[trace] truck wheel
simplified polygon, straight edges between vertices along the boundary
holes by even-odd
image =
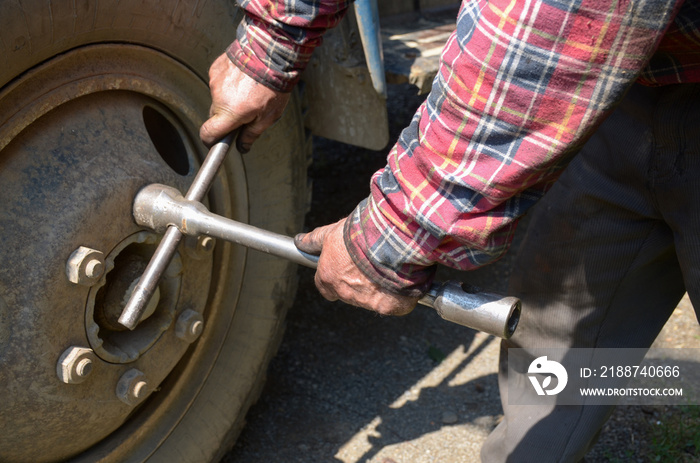
[[[246,411],[258,395],[267,364],[280,340],[284,316],[295,290],[295,267],[286,261],[207,239],[184,239],[142,322],[131,332],[115,321],[161,237],[136,225],[130,214],[135,192],[149,183],[164,183],[185,192],[206,153],[197,135],[211,103],[206,81],[208,66],[232,39],[239,14],[229,1],[20,2],[0,0],[0,259],[0,383],[5,388],[0,407],[0,462],[102,461],[206,462],[218,460],[241,428]],[[231,152],[205,202],[213,212],[289,235],[301,229],[307,194],[305,169],[310,146],[304,132],[297,98],[293,99],[283,118],[244,156]]]

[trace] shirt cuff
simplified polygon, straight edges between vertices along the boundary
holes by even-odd
[[[410,297],[420,297],[428,291],[433,280],[437,267],[433,265],[424,266],[413,264],[401,263],[401,251],[390,251],[391,256],[387,256],[387,249],[395,250],[397,246],[392,246],[391,241],[401,240],[391,233],[397,231],[385,229],[380,230],[373,226],[370,217],[369,210],[374,204],[371,197],[361,202],[350,215],[346,221],[344,229],[344,239],[346,247],[355,264],[369,279],[383,288],[393,293]]]
[[[252,18],[245,17],[239,26],[237,39],[230,45],[226,51],[228,57],[239,69],[258,82],[276,91],[283,92],[291,92],[300,79],[302,73],[310,60],[315,44],[309,46],[299,45],[269,33],[264,24]]]

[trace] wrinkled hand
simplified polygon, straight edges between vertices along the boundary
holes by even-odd
[[[273,90],[259,83],[244,73],[230,60],[226,54],[222,54],[215,61],[209,70],[210,86],[212,97],[212,103],[209,114],[210,118],[203,124],[200,130],[200,137],[206,145],[210,146],[238,127],[242,127],[237,139],[237,148],[242,153],[249,151],[252,144],[265,130],[276,122],[282,115],[290,97],[290,93],[284,93]]]
[[[418,299],[394,294],[382,288],[367,278],[363,272],[355,265],[346,248],[343,237],[343,230],[345,218],[337,223],[317,228],[309,233],[297,235],[295,243],[299,249],[307,253],[320,256],[315,277],[315,284],[322,296],[330,301],[341,300],[352,305],[372,310],[385,315],[404,315],[412,311],[416,304]]]

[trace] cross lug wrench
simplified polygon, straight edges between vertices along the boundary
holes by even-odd
[[[182,237],[182,233],[175,227],[168,227],[155,252],[134,289],[118,320],[119,323],[131,330],[137,326],[150,300],[156,289],[161,277],[168,266]],[[226,156],[235,137],[235,133],[230,133],[210,149],[186,195],[187,200],[201,201],[205,196]]]
[[[286,259],[311,268],[317,268],[318,256],[307,254],[297,249],[292,238],[229,219],[212,213],[200,202],[207,187],[199,198],[190,197],[190,193],[199,177],[199,172],[192,186],[184,198],[176,188],[157,184],[148,185],[137,193],[133,206],[133,215],[137,224],[165,235],[132,295],[119,320],[126,327],[132,329],[137,325],[150,296],[157,286],[160,276],[167,266],[182,235],[195,236],[204,235],[241,245]],[[449,321],[507,339],[513,334],[519,321],[521,304],[517,298],[482,292],[458,282],[450,281],[443,283],[434,283],[427,294],[417,302],[435,309],[441,317]],[[164,252],[158,253],[169,235],[177,236],[174,246],[168,241]],[[200,171],[204,171],[212,152],[217,148],[218,144],[211,150]],[[229,138],[220,150],[227,151],[231,142]],[[160,275],[155,271],[148,271],[152,264],[160,270]]]

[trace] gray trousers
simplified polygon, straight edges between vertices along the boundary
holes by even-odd
[[[523,300],[523,313],[519,328],[511,340],[502,343],[498,376],[505,417],[488,438],[482,449],[482,461],[487,462],[576,462],[582,459],[614,408],[606,406],[508,406],[507,373],[507,347],[649,347],[687,289],[696,310],[700,307],[700,85],[686,84],[658,88],[633,87],[619,108],[604,123],[532,212],[533,217],[518,255],[508,291]]]

